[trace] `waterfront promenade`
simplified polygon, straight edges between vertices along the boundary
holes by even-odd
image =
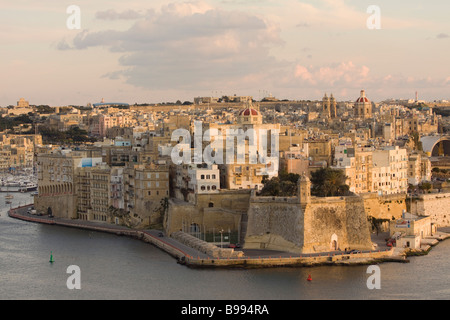
[[[173,238],[165,236],[160,230],[138,230],[116,225],[88,221],[64,219],[45,216],[39,216],[28,214],[27,209],[32,205],[22,206],[8,210],[8,215],[13,218],[36,223],[83,229],[93,231],[110,233],[119,236],[126,236],[138,239],[154,245],[172,256],[181,264],[191,267],[216,267],[225,268],[229,267],[240,268],[283,267],[289,267],[324,265],[340,265],[371,264],[385,262],[408,262],[407,258],[401,255],[402,251],[395,248],[390,248],[380,245],[377,250],[351,254],[339,251],[310,254],[295,254],[281,251],[237,249],[241,253],[232,257],[217,257],[182,243]]]

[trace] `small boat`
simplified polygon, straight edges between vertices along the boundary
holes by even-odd
[[[9,194],[8,193],[5,197],[5,199],[12,199],[15,197],[13,195]]]

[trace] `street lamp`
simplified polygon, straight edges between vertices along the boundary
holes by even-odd
[[[221,237],[221,248],[223,248],[223,231],[225,230],[221,229],[220,231]]]

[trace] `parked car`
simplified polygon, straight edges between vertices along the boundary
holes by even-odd
[[[354,249],[355,250],[351,250],[345,252],[348,254],[355,254],[362,253],[362,251]]]

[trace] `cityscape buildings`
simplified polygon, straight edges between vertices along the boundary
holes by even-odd
[[[134,228],[158,225],[169,232],[178,228],[200,234],[225,226],[238,242],[244,243],[247,217],[259,195],[267,192],[268,182],[283,179],[288,175],[297,175],[299,181],[290,186],[282,181],[283,190],[291,197],[298,196],[302,210],[313,210],[320,199],[311,200],[311,184],[309,180],[315,173],[327,168],[342,172],[350,194],[366,202],[375,197],[381,200],[391,196],[404,205],[394,209],[381,207],[375,218],[388,216],[400,219],[406,204],[407,194],[419,190],[445,190],[446,183],[433,177],[433,163],[447,159],[448,139],[443,132],[447,119],[440,114],[440,107],[415,103],[402,105],[389,102],[374,103],[367,98],[365,90],[360,90],[360,96],[354,102],[340,101],[330,94],[317,101],[282,101],[273,97],[257,102],[251,97],[194,98],[194,104],[132,106],[103,103],[80,108],[61,106],[49,108],[47,113],[40,113],[22,98],[16,108],[31,108],[31,126],[25,134],[17,134],[17,128],[4,130],[0,135],[1,160],[0,167],[5,173],[20,168],[34,168],[38,193],[35,197],[36,210],[59,217],[110,224],[124,225]],[[247,245],[273,246],[262,238],[252,236]],[[347,231],[334,231],[333,242],[347,237]],[[65,138],[59,142],[47,143],[56,133]],[[13,113],[3,113],[3,119],[15,119]],[[305,242],[303,250],[312,250]],[[428,141],[435,136],[434,145]],[[368,215],[368,211],[354,213]]]

